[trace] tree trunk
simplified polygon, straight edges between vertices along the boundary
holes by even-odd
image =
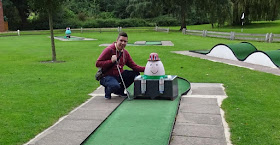
[[[233,3],[233,17],[232,24],[235,25],[239,25],[240,23],[240,17],[239,19],[240,15],[239,17],[240,12],[239,14],[238,2],[234,2],[236,3]]]
[[[49,17],[49,26],[51,34],[51,39],[52,53],[52,61],[55,62],[56,60],[56,56],[55,45],[54,41],[53,26],[53,22],[52,11],[50,7],[48,11]]]
[[[186,3],[187,5],[186,0],[182,0],[181,7],[181,26],[180,31],[182,31],[185,27],[186,29]]]

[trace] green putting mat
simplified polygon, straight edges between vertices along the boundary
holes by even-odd
[[[162,45],[161,41],[146,41],[146,44],[144,45]]]
[[[179,96],[173,101],[167,100],[137,100],[137,99],[129,101],[125,100],[101,125],[83,144],[88,145],[149,145],[168,145],[170,137],[177,111],[179,102],[182,94],[186,93],[190,88],[190,84],[188,81],[178,77]],[[133,94],[133,83],[129,88],[131,94]]]
[[[194,52],[202,54],[206,54],[205,55],[209,53],[211,51],[209,50],[192,50],[189,52]]]

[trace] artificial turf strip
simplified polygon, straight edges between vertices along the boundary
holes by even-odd
[[[159,41],[148,41],[147,40],[146,45],[161,45],[163,44]]]
[[[190,83],[183,79],[178,79],[179,95],[176,99],[172,101],[168,100],[138,100],[136,99],[131,101],[125,100],[95,132],[85,141],[84,145],[109,145],[113,144],[128,145],[165,145],[169,144],[169,140],[170,134],[173,128],[173,125],[177,111],[180,98],[182,94],[187,92],[190,88]],[[130,90],[133,90],[133,85],[131,85]]]

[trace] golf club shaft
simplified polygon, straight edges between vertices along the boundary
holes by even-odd
[[[126,92],[128,98],[131,99],[129,95],[129,92],[128,92],[125,84],[122,76],[119,68],[117,64],[117,68],[121,79]]]

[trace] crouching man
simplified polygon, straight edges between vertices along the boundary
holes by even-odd
[[[96,67],[102,68],[104,75],[100,80],[100,84],[104,86],[105,88],[105,99],[111,99],[111,93],[113,93],[120,96],[127,96],[124,92],[124,85],[128,87],[134,82],[134,78],[141,74],[138,72],[144,72],[145,68],[145,67],[137,65],[132,59],[130,55],[126,49],[125,48],[128,41],[128,36],[125,32],[121,32],[118,36],[116,42],[115,42],[103,50],[96,62]],[[124,64],[133,70],[123,70]],[[124,83],[122,83],[121,76],[122,76]]]

